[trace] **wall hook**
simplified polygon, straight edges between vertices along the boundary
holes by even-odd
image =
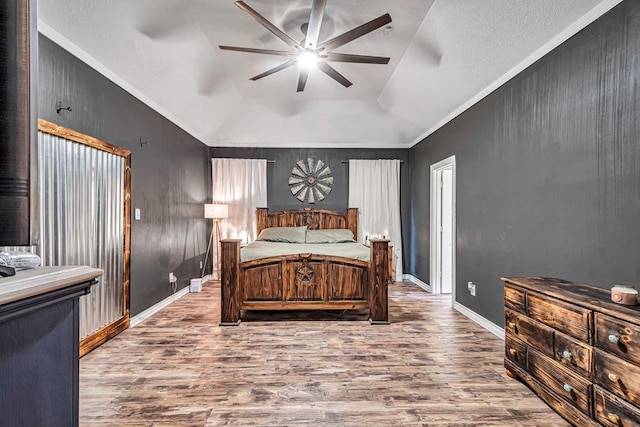
[[[56,108],[57,115],[58,113],[59,115],[62,110],[66,110],[71,112],[72,110],[73,109],[69,106],[63,107],[61,101],[58,101]]]
[[[142,138],[139,138],[139,142],[141,147],[143,147],[148,144],[148,141],[143,141]]]

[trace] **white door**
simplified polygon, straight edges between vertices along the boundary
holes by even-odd
[[[440,226],[441,232],[441,258],[441,284],[440,288],[442,293],[450,294],[452,291],[452,269],[453,239],[452,226],[453,222],[452,195],[452,166],[442,169],[441,202],[441,222]]]
[[[452,295],[452,304],[455,304],[456,284],[456,251],[455,247],[456,237],[456,166],[455,155],[431,165],[430,170],[431,177],[430,194],[430,276],[429,290],[435,294],[444,293]]]

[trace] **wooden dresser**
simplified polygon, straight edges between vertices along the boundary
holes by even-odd
[[[522,380],[560,415],[576,426],[602,425],[614,427],[640,426],[640,306],[623,306],[611,302],[609,290],[552,278],[531,277],[521,278],[501,278],[505,283],[505,366],[509,374]]]

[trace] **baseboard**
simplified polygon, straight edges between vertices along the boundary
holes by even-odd
[[[455,301],[453,308],[498,337],[503,340],[505,339],[505,332],[503,328],[497,325],[461,304]],[[410,274],[403,274],[403,280],[411,282],[428,292],[431,292],[431,286]]]
[[[189,293],[189,286],[187,286],[168,297],[138,314],[130,318],[130,326],[131,328],[136,326],[146,319],[150,317],[154,314],[158,312],[163,308],[167,306],[176,301],[176,300]]]
[[[456,301],[452,307],[470,319],[498,337],[503,340],[505,339],[505,332],[503,328],[497,325],[461,304]]]
[[[428,292],[432,292],[431,285],[430,285],[422,281],[414,276],[410,274],[403,274],[402,279],[404,280],[402,281],[407,281],[411,282],[415,284],[423,289]]]

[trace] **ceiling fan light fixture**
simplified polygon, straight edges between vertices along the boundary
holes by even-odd
[[[291,58],[285,62],[249,79],[255,81],[295,65],[299,65],[300,69],[297,88],[297,92],[303,92],[311,69],[316,68],[346,88],[353,84],[328,63],[331,62],[343,62],[369,64],[388,64],[390,59],[386,57],[351,54],[332,52],[336,49],[350,42],[392,22],[391,16],[387,13],[328,40],[318,43],[327,0],[312,0],[312,7],[308,23],[303,24],[301,29],[305,37],[300,43],[288,35],[243,1],[235,1],[236,6],[248,14],[266,29],[290,47],[289,51],[219,45],[220,49],[225,50],[281,56],[287,56]]]
[[[319,59],[318,54],[314,51],[309,50],[305,50],[298,54],[298,61],[301,66],[306,69],[312,69],[316,67],[318,63]]]

